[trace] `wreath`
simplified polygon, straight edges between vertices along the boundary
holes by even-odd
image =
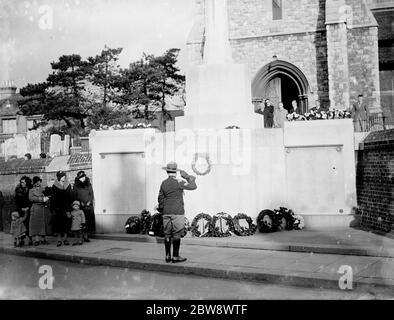
[[[228,126],[224,129],[240,129],[240,127],[235,125],[230,125],[232,126]]]
[[[210,160],[209,155],[208,153],[196,153],[194,156],[194,158],[192,164],[192,170],[198,175],[202,175],[200,176],[207,175],[211,170],[212,164]],[[205,159],[206,163],[207,163],[207,167],[205,171],[201,171],[196,168],[197,159],[201,158]]]
[[[280,214],[274,212],[274,211],[267,209],[265,209],[260,212],[257,218],[257,225],[259,232],[264,233],[273,232],[277,230],[281,222],[281,218]]]
[[[223,212],[220,212],[213,217],[212,222],[212,236],[215,237],[226,237],[231,236],[234,232],[234,228],[233,221],[231,215],[228,214]],[[219,226],[216,226],[216,225],[218,221]],[[225,223],[222,222],[224,221]]]
[[[256,231],[257,226],[254,224],[251,218],[245,214],[241,213],[238,213],[237,215],[233,217],[233,219],[234,233],[239,236],[248,236],[253,235]],[[240,220],[246,220],[248,224],[248,227],[242,226],[241,227]]]
[[[140,232],[141,228],[141,224],[140,217],[136,216],[132,216],[127,219],[127,220],[124,227],[125,227],[127,233],[132,234],[137,234]]]
[[[278,226],[278,230],[292,230],[294,226],[294,220],[295,222],[294,216],[295,216],[293,211],[284,207],[280,207],[279,209],[275,209],[274,211],[277,215],[280,221],[279,220],[280,224]]]
[[[191,226],[191,231],[193,236],[200,237],[207,237],[211,235],[211,226],[212,218],[210,215],[203,213],[199,213],[193,220]]]
[[[141,233],[142,234],[148,234],[150,230],[151,226],[151,216],[150,212],[144,209],[144,211],[143,209],[140,215]]]
[[[191,229],[189,221],[185,216],[185,221],[184,234],[183,236],[184,238]]]
[[[305,225],[305,223],[303,217],[300,215],[296,215],[294,216],[293,229],[296,230],[300,230],[304,229]]]

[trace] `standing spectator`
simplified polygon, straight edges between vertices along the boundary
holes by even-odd
[[[278,107],[279,108],[275,108],[274,117],[274,127],[277,128],[282,128],[284,127],[284,123],[287,119],[288,112],[285,108],[284,110],[284,106],[282,102],[279,102]]]
[[[24,217],[27,216],[27,218],[23,220],[27,231],[27,235],[29,239],[29,245],[33,245],[32,237],[29,230],[30,216],[31,203],[29,199],[29,192],[33,187],[31,179],[27,176],[23,176],[20,180],[19,183],[15,189],[15,202],[16,208],[19,213],[20,217]]]
[[[293,113],[297,113],[298,115],[299,110],[298,112],[298,108],[297,101],[296,100],[292,100],[291,104],[291,108],[290,109],[289,114]]]
[[[369,111],[362,94],[360,94],[357,101],[353,104],[352,111],[351,109],[354,125],[355,131],[358,132],[365,132],[370,129],[369,128],[369,122],[368,124],[369,116]]]
[[[53,213],[53,226],[52,224],[53,231],[57,236],[57,246],[66,245],[70,245],[67,239],[67,235],[70,230],[70,220],[67,213],[69,213],[71,208],[71,186],[67,180],[66,173],[63,171],[58,171],[56,174],[56,178],[54,183],[52,187],[50,206]]]
[[[72,205],[73,210],[69,214],[68,212],[68,217],[72,219],[71,228],[71,230],[74,234],[75,239],[76,237],[76,241],[72,244],[73,246],[77,245],[81,245],[83,244],[82,235],[82,230],[84,229],[85,225],[85,217],[84,213],[80,208],[80,202],[76,200],[75,200]]]
[[[165,239],[165,261],[174,263],[186,261],[186,258],[179,256],[179,253],[181,238],[184,234],[185,220],[184,213],[184,205],[183,196],[184,190],[194,190],[197,188],[194,176],[188,174],[184,171],[177,169],[177,164],[174,162],[170,162],[163,169],[168,173],[168,178],[161,183],[158,199],[159,205],[158,211],[163,213],[163,223]],[[181,177],[187,181],[177,178],[177,172],[180,171]],[[171,258],[171,240],[173,247],[173,258]]]
[[[32,159],[32,155],[30,153],[26,153],[24,156],[24,159],[27,160],[31,160]]]
[[[267,128],[272,128],[273,126],[274,111],[274,107],[270,100],[268,99],[266,99],[264,105],[263,116],[264,114],[264,127]]]
[[[41,244],[49,244],[46,240],[46,224],[47,208],[45,207],[45,203],[48,202],[49,198],[44,196],[43,189],[41,185],[42,179],[36,175],[33,179],[33,188],[29,192],[29,199],[32,204],[30,215],[29,233],[34,239],[34,245],[37,246],[40,244],[40,236],[41,238]]]
[[[86,221],[86,230],[83,234],[83,238],[85,242],[90,242],[88,234],[93,234],[95,231],[95,225],[94,202],[94,195],[92,185],[89,178],[86,175],[84,171],[78,171],[73,188],[73,199],[79,201],[81,205],[81,209],[82,209],[85,215]]]

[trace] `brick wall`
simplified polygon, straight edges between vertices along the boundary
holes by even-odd
[[[389,130],[370,133],[364,142],[364,148],[358,152],[357,177],[357,190],[358,204],[361,216],[361,226],[370,229],[386,232],[393,230],[394,216],[394,130]]]
[[[3,227],[6,232],[9,232],[10,222],[10,213],[15,210],[14,194],[15,188],[19,183],[20,178],[26,175],[32,179],[35,176],[40,176],[43,181],[42,184],[44,186],[51,185],[56,177],[56,172],[46,172],[46,166],[50,163],[50,159],[43,159],[41,160],[16,160],[8,162],[2,162],[0,166],[0,191],[2,192],[5,202],[2,213]],[[78,171],[83,170],[91,180],[92,175],[91,164],[89,163],[75,165],[67,171],[67,177],[72,185]]]

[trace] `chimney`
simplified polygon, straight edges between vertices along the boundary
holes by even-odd
[[[0,88],[0,100],[9,98],[15,95],[16,93],[17,87],[15,86],[13,81],[4,81],[1,87]]]

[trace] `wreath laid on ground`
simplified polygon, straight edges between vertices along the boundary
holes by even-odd
[[[194,158],[192,164],[192,170],[198,175],[202,176],[206,175],[211,171],[212,165],[211,160],[210,162],[209,154],[207,153],[196,153],[194,156]],[[197,168],[197,161],[201,158],[203,158],[205,161],[206,162],[205,166],[206,166],[205,170],[201,170],[201,168]]]
[[[235,125],[230,125],[232,126],[228,126],[224,129],[240,129],[240,127]]]
[[[132,216],[127,219],[127,220],[124,227],[125,227],[126,232],[130,234],[137,234],[140,232],[141,228],[141,221],[139,216]]]
[[[209,237],[211,234],[212,224],[211,226],[212,221],[212,217],[210,215],[203,213],[199,213],[193,220],[191,226],[191,231],[193,236],[200,237]]]
[[[260,212],[257,218],[257,225],[259,232],[264,233],[272,232],[277,231],[278,227],[279,226],[281,222],[281,218],[279,214],[271,210],[267,209],[265,209]]]
[[[188,219],[185,217],[185,222],[184,233],[183,237],[187,235],[187,234],[191,229],[191,227]]]
[[[212,236],[215,237],[226,237],[230,236],[235,233],[234,232],[234,228],[233,221],[231,215],[228,214],[223,212],[220,212],[213,217],[212,222]]]
[[[280,207],[279,209],[275,209],[274,212],[278,215],[280,222],[280,224],[278,226],[278,230],[293,230],[294,226],[294,212],[290,209],[288,209],[284,207]]]
[[[256,231],[257,227],[253,222],[252,218],[242,213],[238,213],[237,215],[233,217],[233,219],[234,233],[239,236],[248,236],[253,235]],[[239,223],[246,219],[247,227],[246,225],[241,223]]]
[[[151,220],[152,220],[150,212],[144,209],[141,213],[140,215],[141,231],[140,233],[143,234],[148,234],[150,230],[151,226]]]
[[[299,215],[295,215],[294,217],[293,228],[295,230],[300,230],[304,229],[305,225],[305,223],[303,217]]]

